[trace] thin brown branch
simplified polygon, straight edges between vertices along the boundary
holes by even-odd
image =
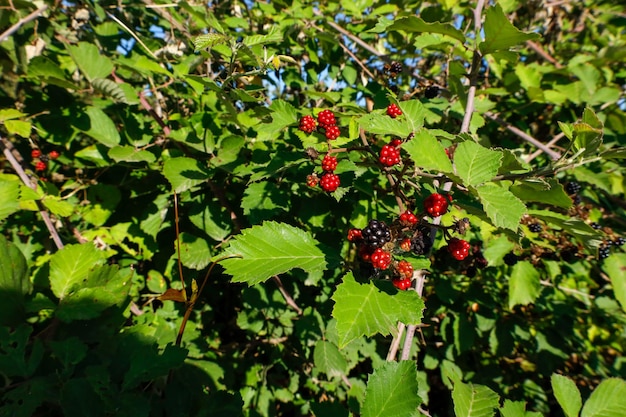
[[[40,8],[32,12],[28,15],[26,17],[22,18],[17,22],[0,35],[0,41],[1,43],[18,30],[22,26],[27,23],[39,17],[43,12],[47,10],[48,6],[46,4]]]
[[[347,37],[367,51],[374,55],[380,57],[385,55],[377,50],[367,43],[351,33],[346,30],[332,20],[327,20],[325,23],[343,35]],[[314,13],[319,16],[321,15],[321,12],[317,11]]]
[[[470,124],[474,109],[474,101],[477,88],[480,63],[482,59],[478,46],[479,37],[482,27],[482,12],[484,5],[484,0],[478,0],[475,9],[473,10],[474,20],[474,30],[476,42],[474,49],[470,75],[469,80],[469,86],[465,112],[461,128],[460,133],[465,133],[469,131]]]
[[[561,64],[538,44],[534,42],[529,40],[530,41],[526,41],[527,46],[533,50],[544,59],[552,64],[558,69],[564,68],[562,64]]]
[[[152,107],[145,98],[143,91],[138,94],[142,107],[150,113],[150,114],[163,130],[165,136],[169,136],[171,131],[169,127],[165,123],[163,120]]]
[[[303,313],[302,309],[298,305],[289,293],[285,288],[279,276],[275,275],[272,278],[278,287],[278,288],[288,305],[296,311],[298,315],[302,315]]]
[[[558,134],[546,144],[547,147],[551,148],[561,139],[566,135],[562,132]],[[530,162],[543,153],[543,150],[539,149],[527,157],[527,158],[525,162],[528,163]]]

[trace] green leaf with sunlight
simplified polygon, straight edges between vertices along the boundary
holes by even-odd
[[[289,225],[271,221],[267,221],[260,225],[243,230],[241,234],[230,241],[229,247],[214,259],[230,257],[219,262],[225,268],[225,272],[233,277],[232,282],[243,282],[252,285],[262,282],[275,275],[282,274],[296,267],[312,274],[321,274],[326,266],[325,254],[317,247],[318,242],[307,232]]]
[[[186,157],[177,157],[166,160],[163,169],[163,174],[170,183],[175,192],[180,193],[204,182],[211,177],[210,173],[206,167],[198,160]]]
[[[469,383],[464,383],[458,380],[454,382],[452,396],[454,404],[455,417],[494,417],[494,410],[498,407],[499,399],[497,394],[486,386]]]
[[[526,205],[512,193],[506,189],[497,185],[491,184],[487,184],[476,188],[480,200],[487,215],[492,222],[494,226],[516,231],[519,226],[520,220],[522,216],[526,211]]]
[[[53,293],[58,299],[63,299],[69,294],[83,285],[91,270],[104,262],[104,256],[102,252],[98,251],[92,243],[86,243],[84,244],[78,244],[68,245],[54,254],[50,260],[50,285]]]
[[[415,361],[406,361],[397,362],[393,361],[384,362],[368,377],[367,388],[365,394],[365,398],[361,411],[363,417],[390,416],[409,416],[413,414],[421,402],[418,391],[417,371]]]
[[[414,16],[408,16],[396,20],[391,24],[383,28],[382,28],[385,32],[394,31],[402,31],[408,33],[436,33],[450,36],[463,44],[466,40],[463,32],[455,28],[452,24],[437,22],[429,23],[418,17]]]
[[[112,147],[119,144],[120,140],[120,136],[115,124],[107,114],[98,107],[90,106],[85,109],[85,112],[89,119],[89,128],[83,132],[102,144],[108,147]]]
[[[24,296],[30,293],[32,289],[32,285],[29,279],[27,262],[24,256],[17,246],[10,242],[2,235],[0,235],[0,296],[2,300],[0,303],[0,325],[12,326],[18,321],[23,318],[25,311],[24,300]]]
[[[457,172],[467,185],[478,185],[490,180],[498,173],[503,157],[502,152],[488,149],[472,141],[465,141],[458,145],[454,153],[454,160]]]
[[[348,363],[336,346],[332,343],[324,340],[320,340],[315,344],[314,355],[314,360],[315,366],[319,371],[324,373],[330,377],[345,375],[348,370]]]
[[[508,305],[511,310],[515,305],[526,305],[534,302],[539,294],[541,289],[540,278],[540,271],[528,261],[522,261],[515,264],[512,268],[509,280]]]
[[[622,310],[626,312],[626,254],[620,253],[618,254],[614,254],[605,260],[602,267],[610,279],[616,299],[618,300],[622,308]]]
[[[387,335],[396,333],[398,320],[408,325],[417,325],[421,323],[424,305],[423,301],[415,291],[398,291],[394,289],[390,282],[379,282],[381,289],[373,281],[363,285],[355,281],[354,277],[351,272],[344,276],[343,281],[337,288],[332,298],[335,302],[332,315],[337,321],[337,330],[339,337],[339,348],[343,348],[353,340],[363,336],[371,336],[376,334]]]
[[[408,141],[401,146],[409,155],[417,167],[427,170],[439,171],[445,173],[449,173],[453,172],[452,164],[443,147],[436,137],[430,133],[427,129],[421,129]]]
[[[500,5],[497,2],[495,5],[485,10],[485,19],[484,26],[485,40],[479,44],[479,48],[482,54],[485,55],[496,51],[507,50],[512,47],[523,43],[530,40],[538,39],[540,35],[533,33],[522,32],[515,27],[504,13]]]
[[[80,42],[76,45],[68,45],[67,48],[75,63],[81,71],[90,82],[98,78],[105,78],[111,75],[114,66],[111,60],[105,55],[100,53],[100,51],[94,43]]]
[[[578,417],[582,406],[582,402],[581,395],[575,383],[570,379],[564,376],[556,374],[552,374],[550,381],[554,394],[566,417]]]
[[[579,417],[622,417],[626,415],[626,381],[615,378],[609,378],[602,381],[595,389],[585,403],[581,413]]]

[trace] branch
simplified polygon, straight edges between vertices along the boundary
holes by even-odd
[[[280,292],[283,296],[288,305],[294,309],[297,313],[298,315],[302,315],[303,313],[302,309],[300,308],[285,288],[283,284],[278,275],[274,275],[272,278],[273,280],[277,285]]]
[[[14,33],[23,25],[35,19],[40,16],[43,12],[47,10],[48,6],[46,4],[40,8],[32,12],[28,15],[26,17],[22,18],[8,29],[0,35],[0,42],[2,42]]]
[[[478,0],[476,7],[473,12],[474,18],[474,26],[475,40],[476,44],[474,48],[469,84],[470,84],[469,88],[464,117],[461,128],[460,133],[464,133],[468,132],[474,108],[474,102],[477,86],[480,63],[482,59],[478,46],[479,36],[482,29],[482,12],[484,5],[484,0]]]

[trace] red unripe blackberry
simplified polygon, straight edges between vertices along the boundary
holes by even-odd
[[[390,141],[389,145],[393,146],[394,147],[398,147],[402,144],[402,140],[398,139],[394,139]]]
[[[470,244],[466,241],[461,239],[455,238],[451,238],[447,245],[448,250],[454,258],[460,261],[466,258],[469,254]]]
[[[310,115],[306,115],[301,118],[299,124],[299,130],[300,130],[306,133],[312,133],[316,128],[316,123],[315,119],[311,116]]]
[[[320,185],[323,190],[327,192],[332,192],[336,190],[340,185],[340,181],[339,176],[335,174],[330,172],[325,172],[322,176],[320,180]]]
[[[409,289],[411,285],[412,280],[409,278],[405,278],[403,279],[393,279],[392,282],[395,287],[403,291]]]
[[[379,221],[375,219],[371,219],[368,224],[362,231],[362,236],[364,240],[365,244],[373,248],[377,248],[382,246],[391,240],[391,234],[389,229],[387,225],[383,222]]]
[[[47,163],[43,161],[38,161],[35,166],[35,170],[38,171],[43,171],[47,169]]]
[[[400,247],[400,249],[406,252],[410,251],[412,246],[412,244],[411,239],[407,238],[406,238],[401,241],[400,242],[398,246]]]
[[[446,213],[448,206],[448,201],[446,197],[441,194],[435,193],[427,197],[423,204],[426,211],[431,217],[438,217]]]
[[[400,156],[400,150],[395,147],[391,145],[384,145],[380,153],[379,158],[379,162],[386,167],[390,167],[399,163],[401,159]]]
[[[38,158],[40,157],[42,153],[41,150],[37,149],[33,149],[31,152],[31,156],[33,159]]]
[[[372,253],[370,259],[373,266],[378,269],[383,270],[387,269],[391,263],[391,254],[381,248],[376,248]]]
[[[335,116],[333,112],[329,110],[323,110],[318,114],[317,119],[320,126],[324,128],[328,128],[328,127],[336,125],[336,120]]]
[[[323,172],[324,171],[331,172],[335,171],[336,168],[338,163],[336,157],[329,155],[331,154],[326,154],[323,159],[321,164]]]
[[[404,211],[400,216],[400,222],[404,225],[413,225],[417,223],[419,219],[409,210]]]
[[[335,140],[336,139],[340,136],[340,130],[338,126],[332,125],[334,126],[330,126],[326,127],[325,131],[325,135],[327,139],[331,140]]]
[[[314,173],[307,176],[307,182],[306,182],[309,187],[313,187],[317,186],[319,182],[319,177],[317,176],[318,175]]]
[[[58,151],[54,150],[51,150],[48,155],[50,158],[51,159],[55,160],[56,159],[60,156],[60,153]]]
[[[371,260],[371,256],[373,252],[373,249],[368,246],[364,245],[359,248],[359,257],[365,262],[370,262]]]
[[[362,230],[357,228],[352,228],[348,230],[347,237],[348,241],[353,242],[357,242],[361,240],[362,240]]]
[[[405,260],[402,260],[398,262],[397,269],[398,272],[402,278],[412,278],[414,270],[414,269],[411,263]]]
[[[393,103],[389,105],[386,110],[387,115],[391,117],[391,118],[395,118],[398,116],[402,115],[402,111],[401,110],[396,104]]]

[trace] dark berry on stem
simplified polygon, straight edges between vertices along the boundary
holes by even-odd
[[[593,229],[597,230],[601,229],[602,226],[600,224],[596,222],[592,222],[590,225]]]
[[[565,187],[565,191],[570,195],[576,194],[580,192],[582,188],[580,184],[574,181],[572,181],[567,183]]]
[[[516,255],[512,252],[510,252],[505,255],[503,259],[506,265],[512,266],[516,264],[518,261],[518,256]]]
[[[626,238],[622,237],[618,237],[612,242],[617,246],[621,246],[625,244],[626,242]]]
[[[434,98],[438,96],[440,92],[440,88],[436,85],[432,85],[432,86],[427,87],[424,92],[424,96],[428,99],[430,99]]]
[[[375,219],[371,219],[368,224],[362,231],[362,236],[365,243],[366,244],[374,248],[380,247],[391,240],[391,234],[389,229],[387,225],[383,222],[379,221]]]
[[[537,223],[532,223],[528,225],[528,229],[532,232],[534,233],[538,233],[542,231],[542,227],[541,224]]]
[[[610,247],[607,245],[601,245],[598,250],[598,258],[601,260],[608,258],[610,254]]]
[[[419,227],[415,234],[411,240],[411,249],[415,255],[423,255],[428,253],[432,247],[432,241],[430,237],[430,227]]]

